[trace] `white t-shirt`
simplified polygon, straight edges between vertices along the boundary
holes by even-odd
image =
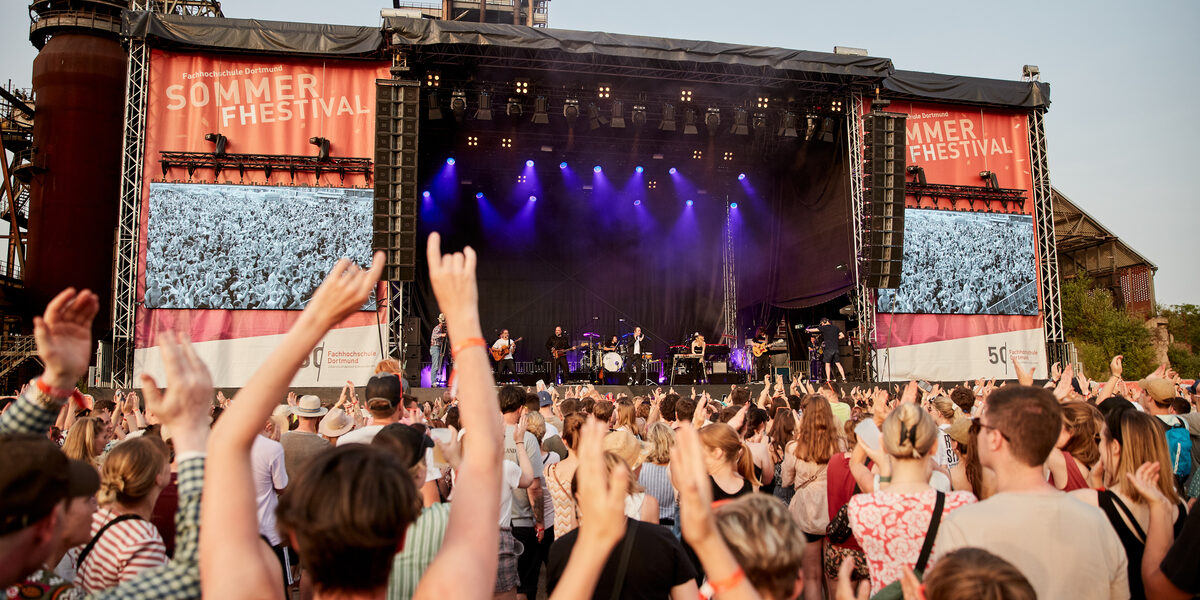
[[[515,491],[519,488],[520,480],[522,474],[520,466],[513,462],[507,460],[503,462],[503,472],[502,485],[500,499],[500,515],[499,526],[502,528],[511,528],[513,496]]]
[[[947,432],[950,426],[950,424],[939,426],[939,439],[934,457],[935,464],[941,465],[949,469],[957,466],[959,462],[959,458],[953,448],[952,443],[952,439]]]
[[[350,443],[355,443],[370,444],[376,435],[385,425],[369,425],[347,433],[338,439],[338,445],[342,445]]]
[[[507,340],[503,339],[498,339],[492,346],[493,349],[504,349],[506,350],[503,356],[504,359],[512,358],[512,355],[514,343],[511,339]]]
[[[276,524],[276,509],[278,504],[277,489],[283,490],[289,483],[285,467],[282,444],[257,434],[251,448],[251,459],[252,475],[255,487],[257,510],[260,534],[266,537],[271,545],[279,545],[281,541]]]
[[[1059,491],[1032,493],[999,493],[981,502],[962,507],[946,515],[941,523],[933,553],[935,561],[954,550],[964,547],[982,548],[1010,562],[1028,579],[1039,598],[1126,599],[1130,597],[1126,553],[1115,531],[1102,511]]]

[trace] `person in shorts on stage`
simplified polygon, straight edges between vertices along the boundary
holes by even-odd
[[[831,379],[831,365],[836,365],[842,380],[846,380],[845,373],[840,361],[839,340],[845,339],[845,334],[827,318],[822,318],[819,325],[807,328],[806,331],[820,333],[822,337],[822,346],[825,377],[827,381]]]

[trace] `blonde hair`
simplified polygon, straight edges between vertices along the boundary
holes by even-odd
[[[631,403],[623,402],[617,405],[615,413],[616,415],[614,429],[618,429],[625,425],[633,435],[641,437],[641,432],[637,422],[636,411],[634,407]]]
[[[785,504],[772,496],[761,494],[751,494],[733,500],[718,507],[715,511],[717,528],[750,582],[761,593],[777,600],[791,597],[801,568],[801,563],[806,543],[803,533]]]
[[[939,396],[931,402],[932,407],[936,410],[941,417],[946,420],[952,422],[957,418],[963,416],[961,408],[950,399],[944,396]]]
[[[745,479],[757,488],[760,484],[754,472],[753,457],[750,450],[745,444],[732,427],[724,423],[714,423],[701,428],[698,433],[701,441],[706,448],[720,450],[725,460],[733,464],[737,472]]]
[[[95,452],[95,442],[105,425],[103,421],[97,417],[84,417],[77,420],[69,430],[64,441],[62,449],[68,458],[79,460],[98,466],[99,454]]]
[[[139,502],[151,494],[157,485],[159,476],[167,467],[167,452],[164,443],[159,439],[149,436],[142,436],[124,442],[118,445],[109,453],[101,471],[101,483],[98,494],[99,505],[108,505],[116,503],[128,506]]]
[[[1125,484],[1127,479],[1126,474],[1133,474],[1143,463],[1158,462],[1163,469],[1158,481],[1158,487],[1171,505],[1180,503],[1170,468],[1173,463],[1159,419],[1133,409],[1117,410],[1107,416],[1104,439],[1120,443],[1119,464],[1110,471],[1105,468],[1105,478],[1110,486],[1121,483],[1121,491],[1135,503],[1145,503],[1146,499],[1134,486]],[[1191,457],[1182,457],[1184,461]]]
[[[1092,467],[1099,460],[1100,454],[1096,439],[1103,425],[1103,416],[1095,406],[1082,402],[1071,402],[1061,406],[1063,423],[1070,434],[1069,438],[1063,449],[1088,467]]]
[[[669,426],[662,422],[657,422],[650,426],[646,434],[646,441],[649,447],[646,459],[651,462],[660,465],[664,465],[669,463],[671,450],[675,442],[675,438],[674,433]]]
[[[538,412],[526,412],[527,424],[527,431],[535,436],[539,443],[541,443],[546,432],[546,423],[544,417]]]
[[[397,359],[385,359],[380,361],[376,364],[374,372],[375,374],[388,373],[401,375],[403,372]]]
[[[938,427],[930,415],[915,404],[903,401],[888,416],[881,427],[884,449],[894,457],[904,459],[919,459],[928,455],[937,439]]]
[[[604,435],[603,446],[605,450],[619,456],[632,471],[641,465],[644,459],[645,453],[644,445],[632,434],[626,431],[614,431]]]

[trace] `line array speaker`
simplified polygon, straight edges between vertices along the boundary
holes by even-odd
[[[376,81],[376,103],[373,230],[372,241],[373,250],[385,252],[386,258],[383,279],[389,281],[414,281],[416,274],[416,256],[418,179],[417,164],[419,121],[419,82],[407,80],[381,79]]]
[[[902,271],[905,199],[906,115],[897,113],[873,112],[864,117],[864,200],[865,256],[861,257],[865,264],[868,285],[877,288],[899,288]]]

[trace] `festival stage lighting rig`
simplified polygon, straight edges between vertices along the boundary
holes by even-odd
[[[458,122],[462,122],[465,113],[466,105],[466,95],[464,91],[455,89],[452,93],[450,105],[450,108]]]
[[[698,135],[698,130],[696,126],[696,112],[690,108],[685,111],[683,135]]]
[[[311,137],[308,142],[318,148],[318,162],[328,162],[330,155],[330,142],[327,138],[321,137]]]
[[[524,80],[516,80],[514,84],[516,94],[527,94],[529,90],[529,82]]]
[[[478,108],[475,114],[475,119],[478,120],[488,121],[492,120],[492,114],[490,98],[490,92],[484,91],[478,93]]]
[[[567,122],[569,128],[573,128],[580,114],[579,99],[569,98],[564,101],[563,110],[563,115]]]
[[[720,114],[720,109],[715,107],[708,107],[706,110],[705,119],[705,123],[710,136],[714,136],[717,134],[721,119]]]
[[[601,84],[598,88],[598,99],[606,99],[610,98],[611,94],[611,86],[606,84]]]
[[[747,111],[742,108],[737,108],[735,111],[735,119],[733,127],[731,129],[731,133],[735,135],[740,135],[744,136],[749,134],[749,116]]]
[[[214,148],[213,155],[219,157],[224,157],[226,153],[228,138],[222,134],[218,133],[207,133],[204,137],[205,140],[214,143]]]
[[[635,104],[632,109],[631,120],[635,128],[640,130],[646,123],[647,118],[646,113],[646,106],[639,104]]]
[[[767,126],[767,115],[761,112],[757,112],[753,114],[751,121],[752,127],[757,134],[760,134],[766,130]]]
[[[996,190],[1000,189],[996,175],[993,171],[980,171],[979,176],[984,182],[984,187],[990,190]]]
[[[694,150],[693,153],[692,158],[698,160],[702,159],[703,157],[703,151],[701,150]]]
[[[915,182],[921,185],[928,185],[924,168],[918,165],[910,165],[906,167],[907,173],[915,176]]]
[[[520,99],[516,97],[509,97],[507,103],[506,114],[511,117],[520,117],[523,113],[523,107]]]
[[[843,112],[843,100],[830,100],[830,111],[837,113]]]
[[[693,90],[686,88],[682,88],[680,94],[680,102],[691,102],[693,95]]]
[[[535,101],[535,111],[531,121],[536,124],[549,124],[549,119],[547,111],[548,102],[546,96],[538,96]]]
[[[589,129],[592,130],[598,129],[603,124],[607,124],[608,120],[600,115],[599,109],[596,104],[590,102],[588,109]]]
[[[440,73],[435,71],[431,71],[427,73],[426,86],[432,88],[436,88],[440,86]]]
[[[467,147],[478,147],[479,143],[479,139],[478,136],[471,135],[467,137]]]
[[[428,115],[428,120],[440,120],[443,116],[439,103],[438,95],[436,89],[427,93]]]
[[[623,114],[623,102],[616,100],[612,102],[610,125],[613,128],[625,128],[625,120]]]
[[[829,142],[834,142],[834,122],[832,118],[827,116],[822,121],[820,141]]]
[[[665,131],[674,132],[676,129],[675,106],[669,103],[665,103],[663,106],[663,116],[659,128],[660,131]]]
[[[786,110],[783,115],[782,122],[777,134],[781,137],[786,137],[793,138],[798,137],[797,124],[797,114]]]
[[[765,96],[757,96],[756,109],[765,109],[769,108],[769,97]]]
[[[729,162],[733,161],[734,157],[734,153],[731,151],[725,151],[723,155],[723,160],[727,162]]]
[[[513,144],[512,138],[501,138],[501,148],[506,149],[511,149]]]

